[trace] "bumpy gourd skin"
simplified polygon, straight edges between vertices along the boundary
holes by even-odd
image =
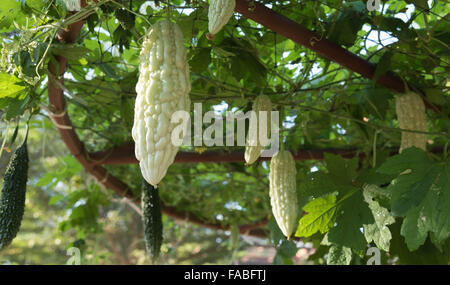
[[[208,17],[209,21],[208,28],[211,37],[216,34],[227,24],[229,20],[233,15],[236,4],[235,0],[211,0],[208,12]]]
[[[278,225],[284,235],[289,239],[292,234],[295,230],[297,225],[298,211],[298,202],[296,190],[296,168],[294,159],[289,151],[281,150],[271,158],[269,178],[270,182],[270,200],[273,214]]]
[[[80,11],[81,9],[81,0],[64,0],[66,7],[67,10],[72,12],[73,11]]]
[[[269,97],[265,95],[259,95],[255,100],[253,104],[253,110],[256,114],[256,121],[252,120],[253,118],[250,119],[250,128],[254,127],[258,130],[256,133],[256,138],[249,135],[247,137],[245,153],[245,160],[248,165],[253,164],[259,157],[263,151],[265,147],[260,144],[259,137],[259,122],[261,117],[259,111],[266,111],[267,123],[267,134],[269,134],[271,130],[271,116],[270,112],[272,108],[271,102]]]
[[[120,24],[124,30],[130,30],[134,28],[135,24],[135,15],[132,13],[124,9],[118,9],[116,10],[115,11],[115,15]]]
[[[141,205],[142,209],[142,216],[144,228],[146,248],[149,256],[153,263],[159,257],[160,251],[161,246],[163,241],[163,233],[162,235],[163,228],[161,212],[161,207],[159,194],[157,189],[150,185],[145,181],[143,181],[142,197],[142,201]]]
[[[426,132],[427,130],[427,122],[424,102],[418,94],[412,92],[396,97],[396,111],[400,129],[412,130]],[[427,139],[426,134],[407,132],[402,132],[401,139],[401,144],[399,152],[401,152],[405,149],[413,146],[421,149],[426,150],[426,145]]]
[[[183,36],[179,27],[168,20],[163,20],[153,25],[148,32],[140,53],[139,79],[136,88],[137,96],[135,105],[134,124],[132,130],[132,136],[135,142],[135,154],[140,163],[140,169],[145,180],[156,188],[165,175],[169,167],[173,162],[179,148],[172,143],[171,138],[172,132],[180,123],[171,123],[172,115],[177,111],[190,111],[190,103],[189,94],[191,87],[189,73],[189,68],[186,57],[186,52],[183,42]],[[183,129],[187,129],[187,122],[183,122]]]
[[[26,193],[26,188],[28,168],[28,155],[26,142],[17,149],[12,157],[5,173],[1,199],[0,200],[0,251],[10,244],[16,236],[20,228],[22,219],[24,214]]]

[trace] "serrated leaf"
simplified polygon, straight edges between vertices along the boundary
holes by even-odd
[[[402,224],[401,231],[401,235],[405,237],[405,241],[409,250],[413,251],[417,249],[424,244],[427,237],[428,227],[424,220],[421,219],[420,207],[414,207],[409,210],[407,214],[407,218],[405,218]]]
[[[366,244],[366,240],[362,231],[364,224],[370,224],[374,222],[374,220],[366,203],[363,202],[362,194],[359,190],[344,200],[344,198],[339,201],[340,205],[337,215],[336,221],[337,225],[329,230],[328,235],[328,240],[330,243],[348,247],[360,252],[364,251]]]
[[[427,195],[430,188],[434,183],[436,178],[439,174],[440,170],[436,167],[430,167],[427,171],[423,172],[414,171],[410,173],[400,175],[387,189],[392,192],[391,209],[394,215],[399,216],[405,216],[408,211],[413,207],[417,206],[422,203]]]
[[[409,250],[414,251],[424,244],[427,237],[428,232],[434,232],[433,241],[438,244],[445,241],[450,235],[450,196],[449,191],[450,191],[448,171],[448,166],[445,166],[443,172],[439,173],[439,177],[430,189],[422,203],[416,207],[410,209],[407,213],[401,228],[401,235],[405,237],[405,241]]]
[[[381,192],[378,190],[373,190],[373,188],[380,189],[375,185],[369,185],[364,188],[363,193],[364,199],[368,204],[374,218],[374,223],[370,224],[365,224],[363,225],[365,237],[368,243],[373,241],[377,247],[385,251],[389,251],[390,243],[392,236],[388,226],[394,223],[395,221],[394,217],[391,215],[387,209],[380,206],[378,202],[374,198],[374,193]]]
[[[343,246],[336,245],[332,245],[329,250],[327,260],[327,264],[330,265],[349,265],[352,259],[352,252],[350,248]]]
[[[391,184],[387,189],[392,193],[391,206],[392,213],[395,215],[405,217],[401,229],[401,235],[405,237],[405,241],[410,251],[418,249],[426,240],[429,231],[435,234],[434,240],[438,243],[444,242],[450,235],[450,165],[449,161],[441,162],[434,162],[430,160],[424,151],[416,148],[410,148],[395,156],[387,160],[380,168],[383,172],[390,171],[402,173]],[[407,169],[411,170],[407,172],[403,172]]]
[[[303,207],[303,211],[308,213],[300,219],[298,228],[296,232],[295,236],[300,237],[308,237],[319,231],[322,233],[326,232],[333,226],[336,209],[336,195],[331,195],[322,198],[318,198],[310,202]]]
[[[393,174],[398,175],[406,170],[411,169],[419,171],[429,168],[430,162],[426,154],[423,150],[414,147],[403,150],[400,155],[396,155],[390,158],[378,168],[378,172],[391,175]]]
[[[399,264],[422,265],[432,265],[439,264],[448,265],[450,258],[450,239],[448,239],[442,243],[442,250],[439,250],[431,240],[430,238],[427,238],[424,244],[414,251],[410,251],[405,243],[405,239],[400,234],[400,229],[401,227],[399,222],[397,222],[390,227],[393,237],[391,241],[391,248],[389,253],[393,257],[397,257],[400,259],[396,262]]]
[[[431,186],[429,195],[429,199],[427,199],[428,205],[425,210],[426,215],[433,217],[431,220],[431,230],[434,235],[434,240],[438,243],[444,242],[450,235],[450,168],[449,163],[446,163],[441,172],[436,180],[436,183]]]
[[[376,187],[378,185],[384,185],[390,183],[397,175],[388,175],[377,172],[373,167],[369,169],[364,169],[360,172],[356,181],[357,185],[370,185],[374,186],[367,188],[367,191],[370,191],[373,195],[377,197],[382,196],[387,198],[391,198],[391,193],[384,188]]]
[[[18,85],[23,82],[22,81],[16,77],[9,74],[4,73],[0,73],[0,98],[10,97],[11,98],[16,97],[19,92],[23,91],[26,87],[27,86],[22,85]]]

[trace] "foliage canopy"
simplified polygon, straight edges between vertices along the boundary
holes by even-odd
[[[162,18],[169,17],[182,28],[191,70],[191,102],[203,104],[203,111],[249,111],[255,97],[262,93],[268,95],[281,115],[281,127],[286,149],[296,152],[306,149],[355,148],[365,156],[348,160],[326,153],[324,161],[297,161],[297,181],[300,205],[305,213],[299,222],[297,236],[313,242],[317,250],[312,259],[320,263],[328,252],[327,263],[363,263],[368,244],[379,247],[386,259],[400,263],[450,263],[450,167],[447,156],[449,121],[448,83],[450,30],[447,1],[382,1],[381,10],[368,12],[365,1],[324,0],[286,1],[258,1],[307,28],[377,65],[375,78],[392,70],[422,96],[428,105],[428,149],[444,150],[436,154],[412,148],[390,158],[390,154],[400,143],[400,132],[396,118],[393,92],[344,68],[236,13],[225,28],[210,41],[206,39],[208,1],[164,1],[122,0],[92,2],[78,14],[67,13],[63,0],[4,0],[0,12],[1,51],[0,68],[0,115],[3,121],[2,137],[13,136],[9,130],[26,121],[32,113],[31,127],[37,129],[48,122],[48,65],[58,55],[69,59],[64,82],[64,93],[72,123],[88,151],[98,151],[130,142],[141,43],[147,29]],[[160,188],[160,195],[165,204],[194,213],[206,221],[230,225],[253,223],[271,215],[268,193],[268,164],[264,162],[247,168],[243,163],[172,165]],[[61,228],[79,227],[87,231],[95,230],[96,208],[108,202],[91,193],[88,200],[94,211],[81,212]],[[141,179],[137,164],[124,166],[108,166],[108,171],[122,179],[139,195]],[[271,240],[279,249],[275,260],[281,263],[288,262],[296,248],[277,237],[277,229],[272,220],[269,224]],[[58,30],[85,17],[87,21],[75,42],[70,44],[60,43],[56,37]],[[65,172],[49,173],[40,178],[38,186],[54,186],[58,175],[68,177],[82,170],[75,161],[69,160],[73,167]],[[56,198],[70,200],[72,205],[86,196],[76,192],[68,196]],[[207,148],[226,152],[241,149],[236,147]],[[187,151],[205,152],[205,147],[183,147]]]

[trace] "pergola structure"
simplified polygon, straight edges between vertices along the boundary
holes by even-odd
[[[134,153],[134,144],[130,144],[103,151],[92,153],[88,153],[72,126],[70,118],[66,111],[66,104],[62,87],[64,83],[63,75],[66,69],[68,60],[61,56],[56,56],[57,64],[49,63],[49,80],[48,91],[50,104],[49,109],[49,115],[59,132],[64,142],[71,153],[90,174],[97,178],[99,182],[119,195],[127,198],[136,203],[140,203],[140,197],[135,197],[129,187],[119,179],[109,173],[102,165],[117,164],[128,164],[137,163]],[[236,11],[246,17],[297,43],[306,47],[323,57],[333,61],[352,71],[356,72],[369,79],[374,77],[376,66],[322,37],[268,8],[263,5],[251,0],[236,0]],[[175,163],[221,162],[226,163],[244,161],[244,152],[227,153],[223,152],[206,152],[200,154],[193,152],[179,152],[175,159]],[[351,158],[356,156],[363,157],[365,153],[361,153],[356,149],[313,149],[309,150],[303,150],[293,154],[296,160],[322,160],[325,152],[338,154],[346,158]],[[175,208],[162,204],[162,213],[173,218],[189,222],[213,229],[227,230],[226,225],[207,223],[190,212],[180,211]],[[389,71],[381,76],[376,81],[381,85],[399,93],[405,92],[405,85],[404,81]],[[85,21],[83,20],[70,25],[67,29],[59,31],[56,39],[61,43],[74,43]],[[256,223],[239,226],[240,233],[261,237],[265,237],[267,233],[260,228],[266,224],[268,220],[264,219]],[[435,106],[427,105],[432,110],[437,111]],[[391,153],[395,154],[399,150],[393,149]],[[84,0],[82,6],[86,5]]]

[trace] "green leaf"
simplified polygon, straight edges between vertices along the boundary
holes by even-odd
[[[404,216],[408,212],[410,208],[417,206],[422,203],[425,199],[431,186],[434,184],[435,180],[439,174],[440,170],[436,165],[423,172],[415,171],[408,174],[401,174],[387,189],[392,192],[391,208],[394,215],[399,216]]]
[[[378,168],[378,172],[390,175],[397,175],[409,169],[416,170],[420,172],[427,169],[431,164],[427,156],[426,152],[417,148],[413,147],[404,150],[400,155],[396,155],[390,158]]]
[[[211,62],[211,48],[199,48],[201,49],[196,49],[194,54],[189,63],[192,72],[199,74],[206,70]]]
[[[65,171],[67,172],[66,176],[72,176],[78,173],[83,169],[82,165],[78,162],[76,158],[71,155],[68,155],[63,158],[63,162],[64,162],[66,166],[66,170]]]
[[[270,241],[271,241],[273,245],[277,246],[279,245],[281,241],[285,240],[284,234],[281,231],[273,215],[269,218],[268,226],[270,233]]]
[[[353,184],[357,177],[358,159],[353,159],[347,160],[342,158],[341,156],[328,153],[325,153],[324,158],[328,172],[320,171],[308,174],[306,181],[300,184],[300,191],[302,195],[309,196],[316,198],[326,196],[335,193],[339,193],[343,195],[354,188]]]
[[[307,178],[307,180],[303,183],[299,183],[300,191],[303,195],[307,196],[311,196],[315,198],[321,197],[323,196],[327,196],[342,189],[339,185],[334,184],[332,180],[329,178],[329,174],[321,171],[317,171],[319,172],[310,173]]]
[[[400,259],[395,263],[400,264],[425,265],[432,265],[439,264],[448,265],[450,258],[450,239],[448,239],[442,243],[441,249],[436,248],[430,238],[427,238],[423,245],[416,250],[411,252],[406,245],[404,237],[400,234],[401,228],[400,222],[396,222],[396,223],[390,226],[392,236],[390,254],[393,257],[397,257]]]
[[[293,241],[283,240],[283,241],[279,247],[277,247],[277,252],[274,258],[273,263],[273,264],[280,265],[292,265],[293,263],[292,259],[296,254],[298,250],[297,246],[296,245]]]
[[[278,248],[277,252],[281,255],[288,258],[291,258],[295,256],[298,250],[297,246],[296,245],[293,241],[289,240],[284,240],[280,246]]]
[[[127,96],[121,96],[120,112],[126,126],[131,126],[133,125],[134,117],[134,100],[131,99],[126,97]]]
[[[10,97],[12,98],[18,96],[16,95],[27,87],[23,85],[18,85],[23,81],[14,76],[9,74],[4,73],[0,73],[0,98]]]
[[[251,43],[245,40],[228,39],[221,43],[220,48],[216,47],[214,48],[217,53],[221,48],[228,54],[234,54],[230,60],[231,64],[228,68],[233,76],[237,81],[245,80],[257,84],[263,84],[266,82],[267,68],[262,64],[260,59],[258,58],[256,50],[251,50]]]
[[[98,66],[101,71],[107,76],[112,78],[119,79],[115,70],[110,64],[103,62],[98,65]]]
[[[36,187],[40,187],[45,186],[51,183],[52,183],[55,178],[55,174],[53,172],[49,172],[49,173],[44,174],[36,184]]]
[[[443,169],[444,170],[437,173],[438,177],[435,179],[433,184],[426,194],[426,196],[422,202],[417,206],[410,209],[407,213],[401,228],[401,233],[405,238],[408,247],[411,251],[415,250],[425,242],[428,232],[434,233],[433,240],[439,244],[445,241],[450,235],[450,178],[449,167],[447,163]]]
[[[427,237],[428,230],[428,226],[424,220],[420,219],[420,207],[416,207],[410,209],[407,214],[407,218],[405,218],[402,224],[401,231],[401,235],[405,237],[405,239],[407,246],[410,251],[413,251],[417,249],[422,245],[423,245]]]
[[[374,197],[374,194],[379,192],[379,188],[375,185],[369,185],[364,188],[363,193],[364,199],[368,204],[374,218],[374,223],[368,224],[363,225],[365,237],[368,243],[373,241],[377,247],[385,251],[389,251],[390,243],[392,236],[388,226],[394,223],[395,221],[394,217],[392,216],[386,208],[381,207]],[[373,191],[372,188],[377,188],[377,190]]]
[[[308,237],[319,231],[322,233],[326,232],[333,226],[336,209],[336,195],[330,195],[323,198],[318,198],[310,202],[303,207],[303,211],[308,213],[300,219],[298,228],[296,232],[295,236],[300,237]]]
[[[273,264],[276,265],[293,265],[293,263],[292,259],[281,255],[277,253],[274,258],[273,260]]]
[[[354,44],[358,36],[358,32],[366,21],[368,12],[364,3],[360,1],[353,1],[355,2],[346,3],[342,9],[338,12],[339,14],[336,21],[334,21],[335,17],[335,14],[331,14],[329,18],[328,31],[330,40],[340,45],[346,46],[350,46]]]
[[[83,46],[75,44],[54,44],[52,47],[52,53],[56,55],[62,56],[69,60],[78,60],[86,56],[90,51],[91,50]]]
[[[15,0],[3,0],[0,9],[0,28],[7,27],[8,27],[17,16],[22,15],[21,11],[20,13],[21,6],[20,2],[19,2]]]
[[[405,149],[401,154],[388,159],[380,168],[379,171],[401,173],[389,186],[388,190],[392,193],[391,206],[392,213],[397,216],[405,217],[401,229],[401,234],[405,237],[405,241],[410,251],[418,249],[425,241],[429,231],[434,234],[434,240],[438,243],[444,242],[450,235],[450,165],[449,161],[441,162],[434,162],[429,159],[424,151],[416,148]]]
[[[376,67],[375,73],[373,78],[373,82],[375,83],[381,75],[382,75],[389,71],[391,66],[391,59],[393,55],[393,53],[388,51],[383,54],[379,60]]]
[[[369,114],[381,119],[384,119],[387,111],[389,108],[389,101],[392,97],[392,93],[388,90],[384,88],[372,88],[368,89],[364,89],[360,91],[356,92],[352,96],[352,100],[358,107],[363,109]]]
[[[48,205],[54,205],[60,201],[64,199],[64,195],[56,195],[52,197],[51,197],[48,203]]]
[[[416,35],[414,29],[409,29],[409,25],[402,20],[398,18],[394,17],[385,17],[380,15],[373,18],[374,25],[377,30],[390,32],[396,36],[401,40],[409,40],[413,39]]]
[[[337,225],[328,231],[328,240],[330,243],[351,248],[358,252],[364,252],[366,245],[366,240],[362,231],[364,224],[370,224],[374,222],[373,218],[366,203],[363,202],[362,192],[358,191],[347,198],[344,198],[339,201],[340,205],[336,221]]]
[[[446,100],[445,94],[442,90],[435,88],[425,88],[424,91],[427,99],[432,103],[437,105],[442,106],[445,104]]]
[[[450,235],[450,163],[447,162],[445,165],[441,165],[441,171],[435,182],[430,189],[427,201],[427,206],[424,210],[425,215],[432,217],[431,221],[431,230],[434,235],[434,240],[439,243],[445,241]]]
[[[359,174],[356,180],[357,185],[362,185],[364,188],[364,185],[384,185],[390,183],[393,179],[397,177],[396,175],[391,175],[383,174],[379,172],[374,168],[369,168],[367,169],[362,169]],[[384,188],[374,187],[370,187],[370,192],[377,192],[373,194],[377,196],[381,195],[390,197],[391,193]],[[378,157],[378,152],[377,155]]]
[[[10,120],[15,117],[20,116],[24,113],[27,107],[30,97],[26,96],[22,101],[21,96],[17,96],[17,97],[11,100],[9,106],[8,105],[8,110],[6,114],[6,120]]]
[[[332,245],[329,250],[327,260],[327,264],[330,265],[349,265],[352,259],[352,252],[350,248],[343,246],[336,245]]]
[[[347,185],[345,186],[352,185],[353,181],[356,177],[358,165],[358,160],[356,157],[352,159],[345,159],[341,156],[328,153],[324,153],[324,160],[326,164],[329,175],[328,179],[331,179],[335,184],[340,185]]]
[[[423,11],[423,10],[427,10],[429,8],[428,5],[428,1],[426,0],[409,0],[405,2],[411,3],[411,2],[415,5],[417,9]]]

